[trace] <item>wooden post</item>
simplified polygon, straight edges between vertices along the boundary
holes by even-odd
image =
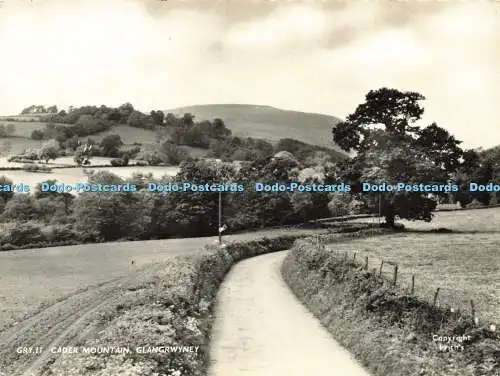
[[[412,275],[411,293],[412,297],[414,295],[415,279],[415,275]]]
[[[382,259],[379,271],[379,277],[383,276],[382,275],[382,273],[384,262]]]
[[[353,262],[355,262],[356,258],[356,252],[354,252],[353,258]]]
[[[436,306],[437,302],[440,289],[439,286],[436,290],[435,295],[434,293],[433,306]]]
[[[368,256],[366,256],[365,259],[365,270],[368,270]]]
[[[474,321],[475,323],[476,318],[476,314],[474,302],[471,298],[470,302],[471,308],[471,313]]]
[[[396,286],[397,280],[398,269],[398,265],[396,263],[394,267],[393,285],[394,286]]]
[[[344,256],[344,260],[346,260],[347,262],[348,257],[348,253],[349,252],[345,251]]]

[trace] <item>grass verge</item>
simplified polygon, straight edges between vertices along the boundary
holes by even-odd
[[[294,293],[335,337],[339,342],[349,350],[375,375],[393,376],[408,375],[477,375],[492,376],[500,374],[500,336],[493,328],[475,326],[472,316],[436,307],[425,301],[410,295],[403,294],[391,285],[391,281],[375,272],[365,271],[362,265],[344,257],[343,253],[326,249],[323,243],[311,240],[298,241],[285,259],[282,268],[283,277]]]

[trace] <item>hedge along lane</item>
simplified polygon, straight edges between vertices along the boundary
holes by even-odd
[[[267,376],[301,376],[305,375],[326,376],[338,375],[361,376],[369,375],[331,336],[298,300],[294,297],[281,277],[280,268],[281,263],[288,251],[284,251],[254,257],[240,262],[233,267],[226,277],[220,289],[217,300],[210,353],[211,363],[208,376],[235,376],[244,375]]]

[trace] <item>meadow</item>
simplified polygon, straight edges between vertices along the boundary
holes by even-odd
[[[30,138],[31,135],[34,130],[43,130],[46,124],[45,122],[37,121],[8,121],[0,119],[0,124],[6,127],[11,123],[14,127],[14,131],[13,136],[26,138]]]
[[[0,157],[4,157],[1,159],[6,159],[10,156],[18,154],[22,154],[26,149],[37,149],[41,147],[45,141],[37,140],[33,140],[28,138],[20,137],[11,137],[7,138],[0,139]],[[9,167],[2,164],[1,163],[0,167]]]
[[[432,222],[399,220],[398,223],[403,224],[408,230],[425,232],[443,228],[448,229],[454,232],[473,233],[480,232],[484,233],[493,232],[500,232],[500,208],[484,208],[486,209],[463,210],[436,212]],[[369,219],[357,220],[353,222],[364,222],[373,223],[379,219],[375,218],[367,218]]]
[[[348,252],[351,256],[356,252],[358,260],[364,260],[368,255],[370,268],[379,268],[382,259],[384,262],[383,273],[391,278],[394,269],[393,265],[398,264],[398,281],[404,289],[410,289],[412,276],[415,275],[415,294],[431,302],[438,287],[439,287],[438,301],[441,306],[446,306],[471,311],[470,300],[473,299],[478,318],[490,322],[500,322],[500,266],[498,254],[500,247],[500,208],[484,209],[437,213],[435,218],[431,223],[402,221],[409,231],[384,237],[360,239],[345,243],[339,243],[329,246],[332,251]],[[440,228],[452,229],[453,233],[433,233],[428,231]]]
[[[118,134],[125,145],[130,145],[135,143],[146,144],[154,144],[156,141],[156,134],[154,131],[141,128],[134,127],[127,125],[115,125],[108,130],[84,137],[80,137],[80,139],[85,140],[89,138],[99,142],[106,136],[111,135]]]

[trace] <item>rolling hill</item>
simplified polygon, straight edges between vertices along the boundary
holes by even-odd
[[[188,113],[195,115],[195,121],[210,120],[220,117],[235,136],[245,137],[260,138],[274,143],[283,138],[289,138],[315,145],[331,148],[337,152],[340,159],[346,158],[346,153],[333,143],[331,128],[341,120],[332,116],[314,113],[309,113],[280,109],[268,106],[241,104],[214,104],[182,107],[164,111],[178,116]],[[45,114],[34,115],[0,116],[0,125],[7,127],[12,124],[14,130],[12,136],[3,140],[10,146],[0,145],[0,155],[9,155],[22,153],[26,148],[39,148],[42,142],[30,139],[31,133],[35,130],[42,130],[46,125]],[[153,144],[157,142],[159,135],[155,132],[147,129],[137,128],[126,125],[115,125],[111,129],[89,136],[97,141],[110,134],[119,134],[125,145],[130,147],[136,142],[144,144]],[[197,156],[205,155],[208,150],[199,150],[190,147],[190,153]],[[80,137],[84,140],[88,137]]]
[[[187,113],[193,114],[196,120],[211,120],[215,118],[221,118],[229,129],[237,136],[260,138],[275,142],[282,138],[291,138],[308,143],[340,150],[333,142],[331,130],[333,126],[342,120],[332,116],[314,113],[309,113],[279,109],[268,106],[237,104],[214,104],[212,105],[199,105],[183,107],[168,110],[164,112],[170,112],[178,116]]]

